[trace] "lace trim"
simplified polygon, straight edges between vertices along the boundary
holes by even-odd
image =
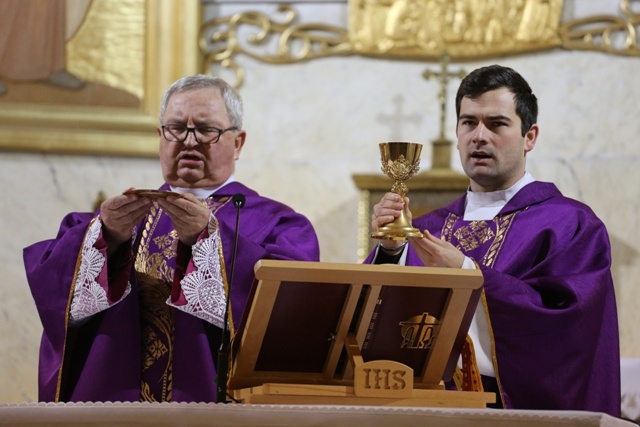
[[[106,258],[99,250],[95,248],[95,244],[99,238],[102,227],[101,221],[96,218],[89,227],[83,243],[82,250],[81,260],[76,277],[70,311],[70,323],[73,325],[98,313],[123,300],[131,292],[131,284],[128,283],[121,299],[112,304],[108,301],[106,289],[96,280],[106,265]]]
[[[186,305],[176,305],[171,302],[171,298],[167,299],[167,304],[180,310],[195,316],[221,328],[223,328],[226,303],[226,295],[223,276],[224,268],[222,263],[220,234],[216,218],[212,214],[209,223],[209,237],[196,242],[192,248],[192,261],[195,267],[194,271],[190,272],[180,281],[182,293],[187,301]]]

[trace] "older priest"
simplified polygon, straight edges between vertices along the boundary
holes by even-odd
[[[231,304],[230,329],[238,325],[254,280],[253,266],[259,259],[319,260],[319,249],[315,231],[307,218],[281,203],[261,196],[233,178],[234,164],[244,144],[246,133],[242,129],[242,104],[239,95],[222,80],[208,76],[188,76],[174,83],[164,95],[158,130],[160,141],[160,158],[165,184],[157,191],[138,191],[130,189],[105,201],[97,213],[71,213],[63,220],[56,238],[34,244],[24,250],[24,262],[29,283],[44,329],[40,350],[39,397],[41,401],[161,401],[216,402],[216,363],[225,316],[226,295],[231,286]],[[245,203],[240,216],[233,284],[229,284],[236,229],[237,209],[232,201],[235,194],[244,195]]]

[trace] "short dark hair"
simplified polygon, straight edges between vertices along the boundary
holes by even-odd
[[[459,119],[461,102],[464,97],[474,99],[489,91],[506,87],[509,91],[513,93],[516,113],[521,120],[522,135],[524,136],[531,126],[537,122],[538,109],[537,100],[526,80],[517,72],[511,68],[498,65],[491,65],[476,69],[464,77],[458,89],[456,97],[456,114]]]

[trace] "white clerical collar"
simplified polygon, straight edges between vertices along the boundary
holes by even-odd
[[[205,199],[219,189],[230,183],[236,181],[232,174],[222,185],[215,187],[189,188],[177,187],[170,186],[171,191],[179,193],[189,193],[195,195],[199,199]]]
[[[479,220],[492,220],[513,196],[526,185],[536,180],[526,171],[525,175],[511,187],[507,189],[490,192],[474,192],[469,189],[467,192],[464,220],[470,221]]]

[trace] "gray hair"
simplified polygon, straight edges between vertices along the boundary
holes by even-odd
[[[243,114],[243,104],[242,99],[238,92],[224,80],[220,78],[202,74],[197,74],[184,77],[174,82],[165,92],[162,98],[159,119],[162,124],[164,114],[166,110],[168,102],[172,95],[192,90],[211,88],[215,88],[219,90],[224,100],[225,105],[232,127],[242,128]]]

